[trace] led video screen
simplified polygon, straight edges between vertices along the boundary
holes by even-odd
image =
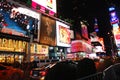
[[[32,34],[34,37],[34,39],[37,39],[38,38],[39,22],[40,14],[34,11],[32,11],[32,10],[22,6],[23,5],[16,4],[13,2],[6,1],[2,2],[1,0],[0,5],[0,32],[5,33],[12,35],[22,36],[25,37],[30,37],[28,36]]]

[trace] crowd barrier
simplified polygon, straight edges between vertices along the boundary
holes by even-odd
[[[103,80],[103,73],[102,72],[99,72],[94,74],[81,78],[76,80]]]

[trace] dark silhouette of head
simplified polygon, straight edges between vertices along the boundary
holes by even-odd
[[[84,77],[89,75],[92,74],[96,73],[97,69],[96,71],[96,67],[94,61],[94,60],[87,58],[83,58],[82,60],[78,61],[78,78]]]
[[[45,78],[45,80],[76,80],[76,73],[77,69],[76,64],[73,63],[69,61],[61,61],[63,62],[59,62],[49,70]]]

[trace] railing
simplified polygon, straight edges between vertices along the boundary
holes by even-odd
[[[98,72],[98,73],[87,76],[82,78],[76,80],[103,80],[103,73],[102,72]]]

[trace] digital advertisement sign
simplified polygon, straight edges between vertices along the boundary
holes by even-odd
[[[70,46],[71,40],[71,39],[70,35],[71,37],[70,33],[71,35],[70,30],[70,26],[67,25],[61,22],[57,21],[56,22],[56,28],[57,32],[56,30],[57,34],[57,46],[59,46],[70,47],[71,45]]]
[[[84,52],[91,53],[92,47],[91,49],[91,45],[81,40],[75,40],[71,42],[71,52]]]
[[[29,37],[30,34],[33,34],[34,38],[34,39],[38,39],[39,23],[40,14],[34,11],[23,6],[19,4],[13,3],[15,2],[11,2],[5,1],[7,2],[0,2],[1,6],[0,4],[0,32],[5,33],[12,35],[15,35],[25,37]]]
[[[119,22],[119,20],[115,11],[113,12],[111,12],[110,15],[110,20],[111,24],[114,24]]]
[[[71,52],[77,52],[84,51],[82,41],[78,40],[80,41],[72,41],[71,44]]]
[[[56,12],[56,0],[32,0],[32,8],[38,10],[43,11],[41,12],[45,12],[45,10],[48,10],[50,12],[47,14],[54,15]]]
[[[81,33],[82,31],[82,36],[87,39],[88,39],[88,30],[86,25],[84,24],[81,25],[81,31],[82,29]]]
[[[44,15],[41,16],[41,20],[40,33],[40,43],[49,45],[54,46],[56,46],[56,21],[53,19]]]

